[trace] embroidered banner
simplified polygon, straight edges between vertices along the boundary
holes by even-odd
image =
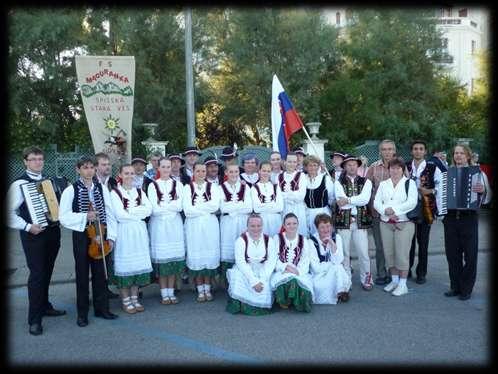
[[[103,152],[109,155],[113,163],[131,162],[131,145],[135,73],[135,63],[134,56],[76,56],[76,71],[85,113],[95,152]]]

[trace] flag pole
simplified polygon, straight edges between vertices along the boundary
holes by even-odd
[[[319,154],[313,142],[306,129],[304,125],[303,124],[302,129],[310,142],[318,158],[318,154]],[[325,170],[327,174],[333,180],[334,180],[330,174],[326,166],[326,164],[324,160],[321,160],[323,163],[325,167]]]

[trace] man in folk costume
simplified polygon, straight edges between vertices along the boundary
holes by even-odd
[[[148,182],[150,179],[146,174],[145,170],[147,165],[147,163],[144,157],[142,156],[137,156],[132,159],[131,164],[134,168],[135,174],[133,182],[134,187],[143,189],[145,182],[148,186]]]
[[[170,177],[171,169],[171,161],[163,156],[159,161],[159,172],[160,178],[149,184],[147,194],[152,206],[152,214],[149,223],[149,231],[151,247],[151,259],[155,276],[159,278],[159,282],[162,304],[178,304],[178,299],[174,294],[176,277],[180,277],[182,272],[186,266],[185,259],[184,226],[180,213],[182,209],[183,185]]]
[[[150,281],[152,266],[150,258],[149,237],[145,220],[152,212],[152,206],[143,190],[134,186],[135,169],[129,164],[125,164],[120,167],[119,176],[121,181],[116,188],[111,191],[111,204],[113,215],[116,219],[117,225],[114,254],[114,282],[120,290],[123,311],[130,314],[144,311],[143,305],[138,301],[139,287],[148,285]]]
[[[182,183],[183,185],[189,183],[190,178],[182,173],[181,171],[181,167],[185,164],[185,162],[180,154],[171,154],[167,157],[171,162],[171,172],[170,177],[178,182]]]
[[[335,198],[334,184],[328,174],[319,172],[321,161],[315,156],[311,155],[304,158],[304,167],[307,173],[306,174],[307,187],[304,201],[306,205],[306,215],[307,219],[306,223],[310,234],[316,233],[316,227],[314,223],[315,217],[319,214],[326,214],[331,215],[331,211],[330,206],[334,203]]]
[[[424,284],[426,280],[428,257],[428,248],[430,231],[432,222],[441,210],[442,206],[442,173],[436,164],[425,160],[425,156],[427,152],[426,142],[418,140],[411,143],[411,151],[413,159],[406,163],[408,174],[411,179],[415,180],[419,193],[419,200],[422,200],[424,211],[428,213],[423,215],[419,222],[415,222],[415,233],[412,242],[410,252],[410,258],[408,278],[411,278],[411,269],[414,263],[415,251],[415,243],[417,240],[418,246],[418,263],[416,269],[416,284]]]
[[[306,171],[304,167],[304,160],[306,156],[306,154],[303,147],[298,147],[293,150],[293,151],[297,156],[297,165],[296,169],[297,171],[306,173]]]
[[[296,215],[292,213],[288,213],[284,218],[283,225],[285,231],[273,237],[278,253],[278,257],[275,270],[271,277],[270,282],[272,288],[275,292],[275,299],[281,308],[287,309],[291,304],[299,311],[306,312],[310,312],[314,293],[312,278],[310,272],[310,264],[312,253],[315,249],[311,241],[297,232],[299,223]]]
[[[191,182],[194,174],[193,168],[198,159],[201,153],[196,147],[190,146],[185,149],[183,156],[185,161],[185,165],[180,169],[180,173],[182,174],[182,178],[187,181],[182,183],[187,184]]]
[[[278,184],[278,175],[282,173],[283,171],[282,160],[280,152],[276,151],[272,151],[270,155],[271,173],[270,179],[272,183],[277,184]]]
[[[369,205],[372,216],[372,233],[374,238],[376,250],[375,254],[376,260],[376,275],[375,284],[380,285],[384,285],[391,282],[391,278],[386,268],[386,263],[384,253],[383,243],[381,238],[380,227],[381,221],[380,214],[373,208],[373,203],[377,191],[381,182],[390,178],[390,175],[388,165],[389,161],[395,157],[396,151],[395,143],[391,140],[385,139],[379,143],[379,147],[380,159],[371,164],[367,172],[366,178],[372,182],[372,192]]]
[[[237,165],[229,165],[225,170],[228,180],[222,183],[220,188],[222,197],[220,206],[221,216],[220,222],[221,240],[221,279],[225,279],[226,275],[226,270],[232,266],[235,261],[234,248],[234,244],[236,240],[245,230],[247,226],[247,220],[248,214],[252,212],[252,204],[250,187],[239,180],[239,170]]]
[[[228,294],[229,295],[226,310],[232,314],[239,313],[250,315],[261,315],[270,313],[273,302],[273,294],[270,285],[270,278],[275,268],[277,257],[277,252],[273,240],[269,235],[263,234],[263,223],[260,215],[252,213],[247,220],[247,232],[243,233],[235,242],[235,264],[232,268],[228,269],[226,275],[229,283]]]
[[[288,213],[294,213],[298,218],[300,223],[299,228],[299,233],[307,238],[308,234],[308,228],[306,222],[306,206],[304,200],[307,189],[307,183],[305,174],[296,170],[297,164],[297,157],[295,153],[289,152],[286,158],[286,171],[279,175],[278,179],[278,183],[283,193],[284,205],[283,215],[285,216]]]
[[[317,228],[317,232],[309,237],[315,246],[316,250],[312,255],[311,264],[314,293],[313,303],[318,304],[336,304],[339,302],[347,302],[349,299],[349,291],[351,287],[351,278],[344,268],[342,263],[344,259],[343,246],[341,236],[336,234],[332,224],[332,219],[330,215],[324,214],[320,214],[315,217],[314,222]]]
[[[247,184],[251,188],[259,179],[258,169],[259,167],[259,161],[254,153],[249,153],[243,156],[243,164],[244,172],[240,174],[240,178],[242,182]]]
[[[223,184],[223,178],[220,176],[219,171],[219,166],[220,166],[218,161],[215,157],[211,156],[209,156],[204,160],[204,164],[206,165],[206,181],[207,181],[216,185],[221,185],[222,182]]]
[[[345,171],[335,183],[336,203],[337,201],[335,220],[335,226],[343,241],[344,257],[343,265],[351,278],[351,266],[350,262],[351,244],[356,248],[360,270],[360,281],[364,290],[372,290],[373,286],[371,271],[370,260],[368,252],[368,234],[367,229],[372,226],[372,219],[368,203],[371,197],[372,185],[371,181],[357,174],[357,169],[361,164],[361,160],[357,157],[347,154],[341,166]]]
[[[55,309],[49,301],[49,287],[56,258],[60,248],[60,227],[58,222],[51,222],[46,227],[33,223],[25,197],[20,186],[28,182],[40,182],[47,177],[42,172],[44,165],[44,153],[42,149],[32,146],[23,150],[23,159],[26,170],[20,177],[11,184],[7,193],[7,221],[10,228],[19,230],[22,246],[26,259],[29,275],[27,287],[28,291],[29,306],[28,319],[30,335],[39,335],[43,334],[42,318],[46,316],[60,316],[65,315],[67,311]]]
[[[107,238],[102,236],[102,243],[108,238],[109,247],[111,251],[116,237],[116,224],[110,210],[110,197],[108,189],[94,179],[95,173],[95,159],[83,155],[78,161],[76,167],[79,178],[74,184],[67,187],[64,191],[61,198],[59,218],[62,225],[73,231],[73,251],[75,262],[77,309],[77,325],[83,327],[88,325],[89,297],[89,266],[92,274],[92,298],[95,317],[107,319],[114,319],[119,317],[109,311],[109,304],[105,264],[110,253],[103,259],[90,258],[89,251],[90,239],[87,232],[87,225],[94,224],[107,228]],[[100,239],[95,237],[99,246]]]
[[[219,187],[210,183],[205,181],[206,173],[206,166],[201,162],[197,162],[194,166],[194,181],[184,186],[183,209],[186,217],[185,224],[187,255],[187,266],[190,274],[194,279],[198,293],[197,301],[201,302],[214,300],[211,291],[211,280],[216,274],[220,264],[220,234],[219,223],[215,213],[219,210],[221,198],[221,192]]]
[[[338,180],[343,170],[341,165],[343,161],[347,154],[345,152],[341,151],[336,151],[331,154],[331,155],[333,166],[331,170],[329,171],[331,176],[332,176],[334,182]]]
[[[259,180],[251,189],[253,209],[255,213],[259,213],[263,221],[263,233],[273,236],[279,233],[282,225],[282,213],[284,204],[283,201],[282,192],[277,184],[272,183],[270,179],[271,165],[269,162],[262,162],[260,165],[259,176]]]

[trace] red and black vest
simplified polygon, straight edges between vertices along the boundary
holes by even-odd
[[[291,191],[297,191],[299,187],[299,181],[301,173],[302,172],[297,172],[294,178],[290,181]],[[285,184],[287,183],[284,178],[284,172],[283,172],[278,175],[278,177],[279,185],[282,191],[284,191]]]
[[[342,186],[347,197],[356,196],[360,194],[366,182],[366,177],[356,176],[354,179],[354,185],[346,174],[347,173],[342,173],[338,181]],[[359,229],[366,229],[372,227],[372,216],[368,203],[365,205],[357,208],[356,222]],[[338,205],[336,205],[335,216],[335,227],[338,229],[349,229],[351,224],[351,209],[340,209]]]
[[[260,262],[260,263],[264,263],[267,259],[268,255],[268,248],[269,236],[265,234],[263,234],[264,241],[265,247],[265,255],[261,261]],[[249,258],[247,253],[248,247],[248,238],[247,233],[243,233],[241,236],[245,243],[245,250],[244,254],[245,260],[247,263],[249,262]]]
[[[282,263],[286,263],[287,261],[287,252],[291,249],[286,246],[285,241],[284,235],[283,233],[279,233],[279,258]],[[294,249],[295,255],[293,262],[294,265],[297,266],[300,260],[302,253],[304,245],[304,238],[303,236],[299,234],[298,237],[298,241],[297,245]]]

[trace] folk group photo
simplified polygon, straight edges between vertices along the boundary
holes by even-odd
[[[445,305],[450,320],[453,309],[474,316],[468,305],[487,305],[480,285],[488,276],[480,273],[483,248],[481,236],[493,204],[493,167],[489,146],[489,10],[462,6],[430,7],[426,9],[337,7],[317,8],[53,8],[18,7],[8,10],[9,127],[8,184],[5,197],[9,247],[19,262],[5,267],[26,269],[20,283],[8,289],[25,294],[15,299],[16,340],[11,363],[22,361],[21,339],[33,347],[49,344],[36,342],[62,332],[62,325],[75,342],[89,330],[96,340],[119,337],[126,327],[165,317],[182,305],[202,320],[203,313],[249,327],[275,318],[274,337],[281,340],[293,324],[312,323],[350,335],[340,323],[345,313],[369,313],[377,308],[409,310],[413,305]],[[194,350],[206,343],[188,343],[165,332],[169,343]],[[71,271],[71,282],[54,282],[63,261]],[[228,352],[231,333],[219,325],[220,341]],[[297,360],[301,363],[320,364],[334,361],[334,349],[320,360]],[[415,363],[386,354],[383,364]],[[129,362],[115,350],[112,363]],[[485,338],[477,347],[486,358]],[[184,361],[170,358],[165,362],[181,366]],[[450,352],[441,363],[454,363]],[[351,345],[350,357],[361,354]],[[325,334],[318,344],[330,344]],[[335,317],[324,322],[321,313]],[[454,338],[457,346],[466,338]],[[290,352],[286,364],[294,363]]]

